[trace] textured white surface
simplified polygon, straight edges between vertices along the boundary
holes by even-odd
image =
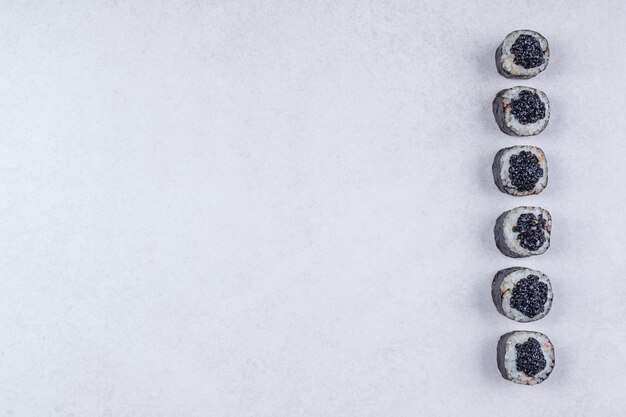
[[[320,416],[490,416],[506,410],[509,417],[536,415],[622,417],[626,352],[625,216],[626,2],[525,1],[520,12],[513,1],[331,1],[306,3],[287,1],[92,2],[64,1],[5,3],[0,10],[0,144],[0,416],[231,416],[235,417]],[[500,133],[492,117],[491,101],[498,90],[517,84],[496,74],[493,52],[506,34],[518,28],[531,28],[547,36],[553,52],[547,71],[525,83],[547,92],[553,111],[549,127],[538,137],[519,140]],[[497,313],[490,299],[490,282],[496,270],[517,265],[537,268],[551,277],[555,294],[553,311],[539,323],[516,324]],[[534,388],[504,381],[496,367],[496,344],[500,335],[516,328],[547,333],[556,348],[556,368],[548,381]],[[542,205],[554,215],[552,247],[545,255],[521,260],[505,259],[494,246],[491,228],[500,212],[521,205]],[[492,181],[491,163],[498,148],[523,143],[542,146],[550,164],[550,184],[540,196],[517,198],[499,193]]]

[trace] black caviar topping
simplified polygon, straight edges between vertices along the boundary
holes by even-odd
[[[511,181],[515,188],[520,191],[529,191],[533,190],[540,178],[543,176],[544,172],[539,163],[537,156],[531,152],[527,151],[521,151],[520,153],[511,155],[509,162],[510,165],[508,170]]]
[[[531,318],[543,312],[545,308],[545,304],[548,298],[548,285],[540,281],[538,276],[532,274],[519,280],[512,291],[511,302],[511,306],[526,316]]]
[[[517,355],[516,366],[517,371],[525,373],[528,377],[533,377],[540,372],[545,369],[547,363],[544,356],[540,343],[534,338],[530,338],[525,342],[515,346]]]
[[[515,55],[514,63],[528,69],[537,67],[543,64],[545,60],[539,41],[535,37],[525,34],[521,34],[516,40],[510,49],[511,53]]]
[[[547,222],[541,214],[537,217],[531,213],[523,213],[518,217],[516,225],[512,230],[518,234],[517,239],[522,247],[530,251],[536,251],[546,242],[545,230]]]
[[[537,93],[527,90],[521,90],[517,99],[511,100],[512,113],[520,123],[524,125],[534,123],[544,118],[545,116],[545,105],[541,100]]]

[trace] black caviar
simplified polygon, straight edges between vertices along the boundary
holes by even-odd
[[[544,219],[542,215],[536,216],[531,213],[523,213],[518,217],[516,225],[512,230],[518,234],[517,239],[522,247],[530,251],[538,251],[546,241],[545,230],[547,223],[546,219]]]
[[[527,90],[521,90],[517,99],[512,100],[511,103],[512,113],[520,123],[524,125],[534,123],[544,118],[545,116],[545,105],[541,100],[537,93]]]
[[[537,156],[531,152],[527,151],[521,151],[520,153],[511,155],[509,162],[510,165],[508,170],[511,181],[515,188],[520,191],[529,191],[533,190],[540,178],[543,176],[544,172],[539,163]]]
[[[540,372],[545,369],[547,363],[546,362],[540,343],[534,338],[530,338],[525,342],[515,346],[517,355],[516,366],[517,371],[525,373],[528,377],[533,377]]]
[[[525,34],[521,34],[516,40],[510,49],[511,53],[515,55],[514,63],[528,69],[537,67],[543,64],[545,60],[544,55],[539,42],[535,37]]]
[[[531,274],[524,278],[520,279],[512,291],[511,302],[511,306],[526,316],[531,318],[543,312],[545,308],[545,304],[548,298],[548,287],[545,283],[540,281],[538,276]]]

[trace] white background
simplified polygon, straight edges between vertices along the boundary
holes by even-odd
[[[626,364],[626,221],[624,217],[626,150],[626,4],[622,1],[320,1],[220,1],[3,2],[0,15],[0,416],[151,417],[412,416],[623,416]],[[490,301],[490,282],[496,270],[517,265],[534,267],[551,276],[555,292],[554,309],[543,321],[519,325],[499,315]],[[556,346],[556,368],[548,381],[536,387],[518,386],[502,379],[494,363],[497,337],[515,328],[546,332]],[[538,204],[553,212],[553,247],[542,257],[508,260],[496,250],[492,236],[493,221],[503,211],[522,204]],[[498,148],[522,143],[539,145],[546,151],[550,172],[549,186],[540,196],[517,198],[501,194],[493,184],[489,167]],[[497,90],[518,84],[541,88],[552,101],[552,120],[543,135],[515,140],[497,129],[489,106]],[[522,28],[536,29],[548,38],[553,53],[547,70],[534,79],[518,82],[497,75],[493,53],[507,32]]]

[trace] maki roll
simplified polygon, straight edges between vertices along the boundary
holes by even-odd
[[[539,207],[520,206],[505,212],[500,215],[496,221],[494,229],[494,234],[496,245],[503,254],[510,257],[516,258],[542,254],[549,248],[552,223],[551,214],[546,210]]]
[[[529,322],[539,320],[548,314],[552,305],[553,295],[551,283],[547,276],[539,271],[521,267],[514,267],[499,271],[495,276],[492,283],[492,298],[498,312],[512,320],[519,322]]]
[[[550,53],[547,40],[539,33],[529,30],[517,30],[507,35],[496,51],[496,64],[498,72],[505,77],[509,78],[524,79],[532,78],[544,70],[548,65]]]
[[[496,122],[502,132],[512,136],[531,136],[539,134],[545,129],[548,124],[550,116],[550,107],[548,98],[544,92],[530,87],[517,86],[507,89],[501,90],[496,96],[493,102],[493,111]]]
[[[492,169],[495,183],[499,190],[503,192],[515,196],[524,196],[538,194],[547,186],[548,178],[548,170],[546,158],[544,153],[540,148],[532,146],[515,146],[507,148],[501,149],[496,155],[493,162]]]
[[[514,331],[503,335],[499,340],[497,348],[497,364],[502,376],[506,379],[519,384],[532,385],[538,384],[546,380],[553,370],[555,363],[554,347],[547,336],[539,332],[525,331]]]

